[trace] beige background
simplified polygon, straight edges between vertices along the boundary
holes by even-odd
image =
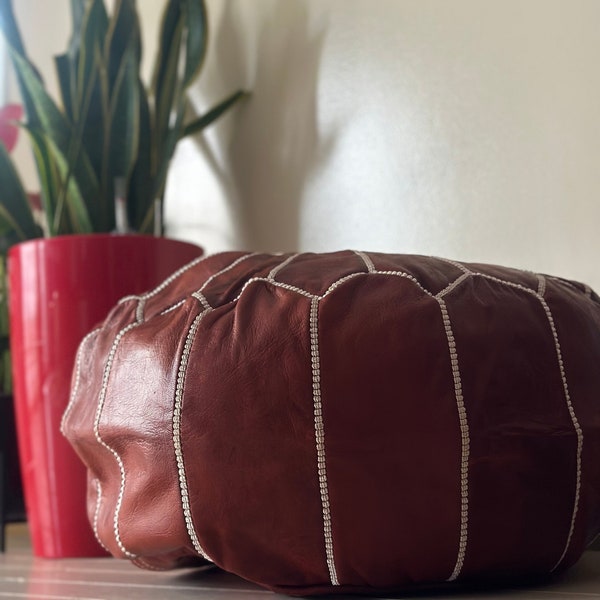
[[[444,255],[458,259],[497,262],[582,279],[599,289],[600,223],[600,6],[599,0],[208,0],[212,27],[208,63],[193,92],[193,103],[199,112],[240,85],[253,91],[252,97],[208,132],[181,145],[169,180],[167,217],[170,235],[198,241],[210,251],[241,247],[269,250],[324,250],[350,248]],[[32,56],[50,70],[48,52],[62,50],[68,29],[67,0],[16,0]],[[163,1],[138,0],[146,30],[146,53],[150,55]]]

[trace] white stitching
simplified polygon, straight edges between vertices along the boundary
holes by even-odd
[[[456,261],[442,257],[433,257],[437,260],[439,260],[445,262],[454,266],[460,270],[464,273],[472,273],[472,271],[467,267],[463,264],[457,261]]]
[[[234,268],[239,264],[247,259],[258,255],[258,253],[250,253],[239,257],[226,267],[220,270],[209,277],[197,291],[202,293],[208,285],[216,278]]]
[[[195,291],[197,292],[192,293],[192,297],[196,298],[201,304],[205,309],[211,310],[213,308],[211,307],[203,293],[199,291]]]
[[[415,284],[422,291],[429,296],[433,297],[432,293],[423,287],[421,283],[413,276],[407,273],[399,271],[382,271],[377,270],[370,272],[357,272],[349,274],[339,279],[330,285],[328,289],[319,297],[323,299],[347,281],[352,279],[357,276],[378,275],[394,276],[403,278],[408,280]]]
[[[213,255],[206,255],[200,256],[185,265],[173,273],[156,287],[150,291],[139,295],[129,295],[122,298],[118,301],[119,305],[128,301],[133,300],[148,299],[156,295],[169,285],[176,279],[191,268],[208,259],[219,254],[215,254]]]
[[[369,273],[362,271],[360,272],[356,272],[345,276],[339,279],[332,283],[329,287],[321,296],[321,298],[324,298],[331,293],[340,286],[347,281],[352,279],[358,276],[365,276]]]
[[[140,324],[144,321],[145,317],[145,313],[146,299],[145,297],[141,297],[138,302],[136,309],[136,318],[137,324]]]
[[[320,378],[320,367],[318,321],[319,298],[315,297],[311,300],[310,317],[311,366],[312,376],[315,438],[317,454],[317,468],[322,510],[326,558],[331,584],[335,586],[339,585],[335,564],[328,488],[325,449],[325,436],[322,409]]]
[[[270,280],[274,280],[277,274],[291,263],[300,253],[295,253],[290,256],[285,260],[271,270],[267,277]]]
[[[100,481],[96,478],[96,492],[97,496],[96,501],[96,506],[94,514],[93,523],[93,530],[95,537],[98,542],[106,551],[110,553],[110,551],[103,542],[99,534],[98,527],[98,523],[101,504],[102,489]]]
[[[97,441],[111,453],[117,462],[121,475],[121,482],[113,519],[115,539],[120,549],[127,558],[135,558],[135,555],[127,551],[121,540],[119,532],[119,515],[124,494],[126,476],[124,466],[121,458],[118,453],[101,438],[99,428],[101,418],[108,385],[108,381],[113,361],[119,344],[122,338],[126,333],[140,324],[139,321],[128,325],[119,331],[115,338],[108,355],[104,371],[102,382],[102,388],[99,397],[98,404],[94,426],[94,434]]]
[[[542,299],[545,294],[546,288],[546,280],[544,276],[539,274],[536,274],[536,275],[538,282],[538,288],[537,293],[540,298]]]
[[[315,295],[301,288],[273,280],[262,277],[254,277],[248,280],[247,280],[237,297],[234,298],[233,302],[239,301],[239,300],[246,289],[250,284],[258,282],[264,282],[283,289],[297,293],[305,297],[312,299],[316,297]]]
[[[575,431],[577,436],[576,480],[574,504],[570,527],[565,547],[559,559],[551,571],[552,572],[558,567],[567,553],[575,527],[576,518],[579,506],[582,468],[583,432],[576,416],[571,400],[566,377],[558,335],[550,308],[545,300],[540,297],[540,301],[546,314],[551,330],[555,346],[560,373],[563,385],[564,394],[569,414]]]
[[[365,252],[359,251],[353,251],[356,255],[360,257],[364,263],[368,271],[369,272],[373,272],[376,270],[373,263],[371,259]]]
[[[80,343],[77,352],[75,366],[75,378],[68,405],[62,417],[61,421],[60,430],[64,437],[65,434],[65,427],[66,421],[74,405],[79,388],[81,373],[81,366],[83,350],[84,346],[91,337],[99,332],[102,328],[96,328],[87,334]]]
[[[469,272],[465,272],[455,280],[449,284],[442,290],[435,295],[436,299],[441,299],[463,283],[464,281],[473,275]]]
[[[473,272],[473,276],[477,276],[511,287],[524,291],[530,294],[539,298],[538,292],[521,284],[501,279],[497,277],[479,272]]]
[[[154,296],[160,292],[185,272],[204,261],[220,255],[229,253],[229,250],[208,255],[203,255],[198,257],[180,268],[163,281],[155,288],[150,291],[140,295],[128,295],[120,299],[117,303],[119,305],[128,301],[144,299],[145,300]]]
[[[459,545],[456,563],[453,572],[447,581],[454,581],[459,575],[463,566],[466,552],[468,531],[468,508],[469,474],[470,436],[467,415],[465,406],[456,344],[449,315],[444,300],[440,297],[435,297],[440,307],[449,350],[452,373],[454,384],[454,390],[461,433],[461,467],[460,471],[461,485],[461,511]],[[470,276],[466,272],[464,276]]]
[[[185,298],[175,304],[165,309],[158,314],[163,315],[165,315],[175,310],[185,304],[186,300]]]
[[[389,275],[403,278],[407,279],[417,285],[417,287],[426,294],[433,297],[433,293],[428,290],[412,275],[405,272],[397,271],[375,271],[372,273],[379,275]]]
[[[182,508],[187,531],[195,551],[207,560],[212,561],[199,542],[193,521],[191,512],[184,458],[181,440],[181,417],[185,380],[190,352],[200,321],[212,309],[207,309],[196,316],[189,329],[179,363],[172,420],[173,434],[173,443],[178,472]]]
[[[222,252],[209,255],[200,256],[185,265],[173,273],[158,286],[149,292],[141,296],[145,299],[152,297],[160,292],[169,285],[176,279],[188,270],[210,258],[212,258],[221,254],[225,254],[227,252]]]

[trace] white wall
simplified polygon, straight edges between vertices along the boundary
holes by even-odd
[[[462,259],[492,261],[584,279],[600,289],[598,224],[600,219],[600,3],[595,0],[233,0],[211,0],[210,7],[215,21],[209,65],[194,97],[200,106],[242,83],[253,89],[253,96],[235,117],[208,136],[222,169],[220,180],[229,197],[218,205],[243,211],[243,226],[237,241],[235,225],[201,214],[201,204],[215,205],[214,197],[206,198],[203,169],[191,144],[182,149],[173,184],[187,208],[180,214],[172,204],[171,223],[174,234],[195,235],[202,230],[216,248],[238,243],[269,250],[327,250],[345,247],[444,255]]]
[[[414,252],[501,263],[578,278],[600,289],[598,224],[600,220],[600,1],[590,0],[208,0],[212,27],[210,55],[192,97],[199,112],[240,85],[252,89],[252,97],[207,133],[181,145],[170,177],[167,217],[171,235],[197,240],[210,251],[239,247],[273,250],[328,250],[348,247],[399,252]],[[17,0],[20,10],[33,6],[29,28],[43,11],[52,12],[67,0]],[[156,28],[162,0],[138,0],[145,22]],[[38,26],[44,44],[56,30],[49,13]]]

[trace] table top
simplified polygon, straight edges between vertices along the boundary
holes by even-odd
[[[285,597],[271,593],[232,575],[216,570],[202,572],[193,570],[162,572],[141,571],[127,562],[109,558],[93,559],[37,559],[29,555],[9,553],[0,556],[0,598],[29,598],[37,600],[80,600],[153,599],[210,600],[262,600]],[[414,594],[408,593],[396,598],[442,599],[447,598],[455,600],[481,598],[487,600],[542,600],[581,599],[600,598],[600,552],[587,552],[575,567],[557,581],[532,587],[485,590],[463,590],[441,591]],[[349,596],[334,596],[341,599]]]

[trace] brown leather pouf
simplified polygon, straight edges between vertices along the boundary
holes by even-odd
[[[268,588],[291,594],[351,592],[376,593],[450,581],[505,580],[555,573],[573,564],[600,529],[600,300],[586,285],[512,269],[426,257],[345,251],[331,254],[282,255],[223,253],[193,262],[146,295],[123,299],[102,325],[83,340],[77,359],[71,399],[62,428],[89,469],[89,516],[100,542],[113,554],[149,568],[169,568],[208,561]]]

